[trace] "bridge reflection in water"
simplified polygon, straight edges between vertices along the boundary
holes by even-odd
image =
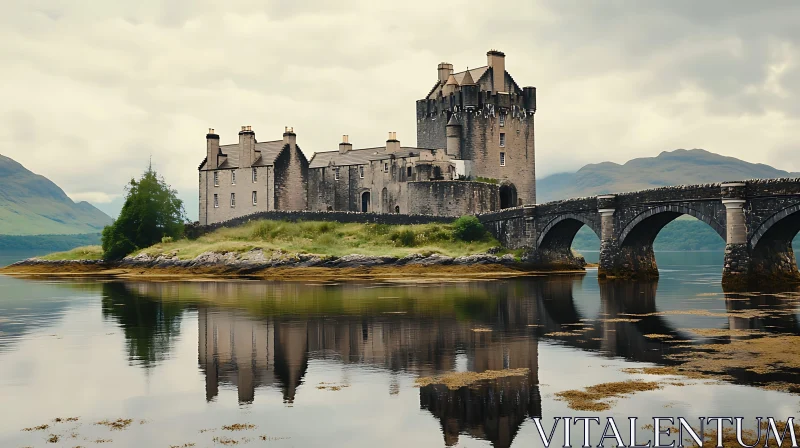
[[[182,320],[178,310],[196,310],[198,322],[198,362],[205,377],[207,401],[217,398],[221,384],[237,388],[239,403],[253,403],[258,389],[267,386],[281,391],[285,404],[301,400],[310,362],[321,360],[422,376],[465,370],[475,372],[513,368],[529,368],[528,376],[503,378],[453,390],[437,383],[419,388],[419,405],[439,421],[446,445],[454,445],[462,434],[490,441],[496,447],[510,446],[521,425],[529,418],[542,415],[538,358],[539,341],[556,342],[607,356],[666,365],[678,363],[665,357],[691,350],[691,343],[674,344],[667,339],[647,337],[654,334],[671,336],[673,340],[692,340],[694,335],[673,325],[671,316],[657,314],[657,282],[602,282],[599,287],[599,315],[582,314],[572,291],[583,278],[564,276],[541,278],[415,286],[382,285],[373,288],[363,285],[313,286],[281,283],[105,283],[103,309],[105,317],[117,320],[125,331],[131,361],[148,367],[165,359]],[[778,333],[800,333],[793,303],[773,296],[730,296],[725,302],[730,316],[716,320],[723,330],[755,329]],[[753,308],[788,311],[746,318],[734,311]],[[751,372],[730,372],[736,383],[749,384],[758,379]],[[710,342],[723,343],[738,335],[718,331]],[[795,372],[777,373],[781,380],[797,381]]]

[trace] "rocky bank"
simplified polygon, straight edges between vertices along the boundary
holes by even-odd
[[[12,274],[68,274],[95,273],[113,275],[150,275],[191,276],[209,274],[231,277],[271,277],[290,278],[293,273],[303,277],[335,272],[339,274],[354,273],[365,275],[372,273],[384,275],[392,273],[414,273],[428,275],[438,273],[479,273],[522,274],[536,271],[536,265],[516,259],[511,253],[500,256],[490,253],[453,257],[437,254],[412,254],[401,258],[385,256],[349,255],[339,257],[255,249],[244,253],[226,252],[205,252],[192,259],[180,259],[175,253],[156,256],[142,254],[113,262],[98,260],[52,261],[34,258],[18,262],[4,268],[0,272]],[[582,270],[582,266],[566,271]]]

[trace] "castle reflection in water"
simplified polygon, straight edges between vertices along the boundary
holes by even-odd
[[[452,390],[443,385],[430,385],[419,388],[419,406],[439,420],[446,445],[453,446],[462,434],[490,441],[496,447],[509,447],[525,419],[543,414],[539,388],[538,344],[541,338],[578,348],[639,362],[676,363],[667,356],[687,350],[686,345],[645,337],[655,333],[686,341],[693,338],[656,311],[657,282],[600,283],[596,292],[588,291],[589,301],[600,304],[596,315],[586,315],[582,278],[567,276],[500,281],[398,286],[353,284],[327,286],[261,282],[201,283],[108,283],[104,285],[103,314],[117,319],[125,331],[131,360],[148,367],[164,360],[186,310],[195,310],[198,321],[198,362],[205,376],[206,400],[216,400],[221,386],[236,387],[239,403],[254,403],[257,389],[266,387],[280,390],[287,405],[303,399],[303,383],[311,361],[324,360],[422,376],[465,370],[475,372],[513,368],[529,368],[527,376],[502,378]],[[733,313],[713,324],[734,331],[729,338],[724,331],[711,342],[726,343],[738,329],[748,328],[781,333],[800,333],[793,303],[765,295],[758,297],[727,297],[725,303],[729,313],[746,308],[780,311],[768,317],[747,317]],[[754,378],[732,373],[734,382],[749,384]],[[581,336],[560,336],[581,326]],[[787,372],[786,381],[797,381],[797,375]],[[387,392],[395,394],[398,385],[393,382]],[[631,313],[642,317],[629,320]]]
[[[452,391],[442,384],[420,387],[420,406],[439,419],[447,446],[454,445],[462,433],[492,441],[495,446],[509,446],[522,423],[529,417],[541,415],[541,403],[538,386],[538,366],[537,339],[534,334],[535,310],[527,305],[531,302],[502,299],[496,302],[495,322],[481,323],[502,325],[499,331],[473,331],[488,329],[469,319],[459,319],[454,315],[432,315],[407,311],[378,312],[361,315],[314,316],[302,319],[295,316],[255,318],[240,310],[198,307],[199,331],[199,362],[206,378],[206,399],[211,400],[217,396],[221,384],[235,385],[240,403],[254,402],[256,388],[270,386],[280,389],[285,402],[294,403],[311,359],[333,359],[346,364],[357,364],[426,376],[463,369],[474,372],[515,368],[529,368],[528,376],[506,378]],[[509,324],[526,334],[513,334],[506,331]]]

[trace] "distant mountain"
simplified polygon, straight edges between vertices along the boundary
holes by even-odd
[[[96,234],[113,221],[110,217],[87,202],[74,203],[61,188],[45,177],[33,173],[15,161],[0,154],[0,235],[31,235]]]
[[[800,173],[793,173],[777,169],[768,165],[749,163],[733,157],[724,156],[701,149],[678,149],[673,151],[665,151],[654,157],[633,159],[622,165],[610,162],[605,162],[586,165],[574,173],[561,173],[548,176],[537,181],[537,202],[541,203],[555,200],[611,193],[619,193],[675,185],[681,185],[763,178],[800,177]]]

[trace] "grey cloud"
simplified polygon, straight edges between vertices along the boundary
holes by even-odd
[[[388,131],[397,131],[403,143],[415,143],[414,101],[424,95],[436,79],[436,63],[445,60],[462,69],[486,64],[485,51],[494,47],[507,53],[507,67],[518,83],[539,88],[540,109],[537,115],[537,171],[542,175],[604,160],[623,162],[631,157],[654,155],[666,149],[697,146],[758,162],[774,162],[766,154],[783,154],[800,141],[795,129],[800,123],[800,25],[800,3],[733,1],[654,1],[512,0],[500,8],[487,2],[439,3],[410,0],[399,3],[358,0],[326,1],[196,0],[121,2],[39,0],[9,3],[0,17],[0,95],[0,112],[12,129],[0,132],[1,151],[47,176],[71,192],[120,195],[125,181],[141,172],[152,152],[154,164],[188,201],[195,197],[196,168],[204,156],[204,129],[215,126],[224,143],[234,143],[239,125],[253,125],[260,140],[278,139],[284,125],[295,125],[300,146],[308,152],[335,149],[341,134],[348,133],[357,145],[381,145]],[[776,79],[769,67],[786,64],[784,75]],[[75,161],[63,154],[82,154]],[[764,151],[752,151],[755,141]]]

